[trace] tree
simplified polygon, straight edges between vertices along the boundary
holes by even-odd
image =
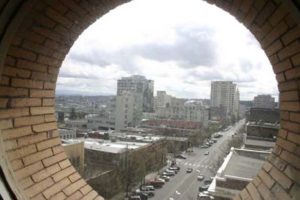
[[[73,106],[71,109],[70,117],[69,117],[71,120],[75,120],[77,118],[76,115],[75,109]]]

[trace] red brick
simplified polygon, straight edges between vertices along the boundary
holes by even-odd
[[[26,197],[27,195],[29,198],[33,197],[43,191],[48,188],[52,185],[53,185],[53,180],[52,182],[51,178],[48,178],[44,180],[38,183],[37,183],[29,188],[25,190]]]
[[[53,180],[56,182],[57,182],[67,177],[75,172],[76,172],[76,171],[73,166],[71,166],[65,169],[60,171],[52,176]]]
[[[278,87],[280,91],[280,92],[293,90],[297,90],[298,86],[296,81],[289,81],[281,83],[278,85]]]
[[[33,174],[34,174],[44,168],[43,167],[43,166],[41,162],[38,162],[23,168],[15,172],[15,174],[17,178],[18,180],[19,178],[19,180],[29,176]]]
[[[14,98],[13,100],[12,98],[10,103],[11,107],[24,107],[37,106],[41,106],[41,99],[37,98]]]
[[[96,191],[92,190],[94,191],[91,191],[85,196],[80,200],[92,200],[98,195]]]
[[[65,152],[63,152],[58,154],[57,154],[51,157],[44,159],[43,162],[46,167],[59,162],[60,161],[66,159],[66,155]]]
[[[271,191],[277,198],[278,199],[291,200],[290,196],[285,191],[279,184],[275,184],[273,188],[272,187]]]
[[[7,107],[8,99],[6,98],[0,98],[0,108],[6,108]]]
[[[56,81],[56,77],[57,79],[56,75],[46,73],[38,72],[32,72],[32,79],[34,80],[49,81]]]
[[[80,190],[84,195],[88,193],[92,190],[92,187],[89,185],[87,185],[80,189]]]
[[[286,81],[286,79],[284,73],[278,73],[280,74],[276,74],[276,80],[280,83]]]
[[[73,174],[69,176],[69,179],[72,181],[70,182],[74,182],[81,178],[80,174],[77,172],[73,173]]]
[[[299,145],[300,145],[300,134],[297,134],[292,132],[288,132],[288,137],[287,135],[288,140],[293,142]]]
[[[272,15],[269,19],[269,21],[273,26],[279,23],[279,21],[280,21],[288,14],[288,10],[285,5],[286,4],[281,4]]]
[[[57,129],[57,124],[56,122],[52,122],[50,123],[46,123],[35,125],[32,126],[33,131],[36,132],[41,132],[48,131],[52,130]]]
[[[300,184],[300,171],[297,169],[293,167],[288,165],[284,172],[287,176],[298,184]]]
[[[48,114],[50,115],[45,115],[45,121],[48,122],[56,122],[56,118],[54,114]]]
[[[284,60],[286,58],[294,55],[300,51],[300,43],[297,41],[296,41],[292,43],[288,46],[279,51],[278,56],[280,60]]]
[[[300,67],[296,67],[298,68],[293,68],[285,72],[286,79],[288,80],[297,79],[295,78],[300,78]]]
[[[27,40],[35,42],[40,44],[44,42],[45,41],[45,37],[32,31],[27,31],[23,32],[21,35],[20,33],[20,37],[22,37]]]
[[[10,161],[13,160],[24,157],[30,154],[37,152],[37,150],[35,146],[36,145],[28,145],[30,146],[23,147],[16,150],[11,151],[7,152],[7,156]]]
[[[55,194],[59,192],[64,188],[70,184],[71,183],[67,178],[60,181],[61,182],[56,183],[50,187],[48,188],[43,192],[44,196],[48,199]]]
[[[261,200],[262,199],[259,193],[254,185],[250,182],[247,186],[247,189],[252,199],[259,200]]]
[[[71,0],[66,0],[61,2],[67,7],[74,13],[75,13],[79,16],[85,16],[87,13],[87,11],[83,9],[84,8],[80,5],[78,5],[75,1]]]
[[[286,60],[279,63],[275,64],[273,68],[275,73],[277,74],[281,72],[283,72],[287,70],[292,68],[292,65],[290,61],[289,60],[289,59]]]
[[[260,184],[257,188],[261,196],[262,196],[264,200],[272,200],[276,199],[272,193],[270,192],[269,188],[267,188],[264,184]]]
[[[30,116],[28,117],[24,117],[16,118],[14,119],[14,123],[15,127],[17,127],[31,125],[43,123],[45,121],[44,116]]]
[[[281,155],[280,156],[281,158],[289,163],[293,166],[297,168],[300,168],[300,160],[299,156],[293,155],[295,154],[290,153],[287,151],[283,151]]]
[[[28,95],[28,91],[29,91],[28,89],[20,88],[14,88],[2,86],[0,88],[0,92],[1,96],[16,97],[27,97]]]
[[[298,113],[291,113],[290,116],[291,121],[298,122],[300,122],[300,114]]]
[[[275,182],[273,178],[263,170],[260,170],[258,174],[258,175],[264,183],[268,188],[271,188]]]
[[[271,32],[269,32],[266,36],[261,42],[261,43],[263,47],[264,48],[268,46],[274,41],[277,39],[287,31],[288,27],[288,24],[287,26],[283,20],[282,22],[277,25],[273,28]]]
[[[53,146],[55,146],[61,144],[60,138],[52,138],[54,139],[50,139],[46,141],[41,142],[37,144],[37,147],[39,151],[45,149],[49,148]]]
[[[297,91],[289,91],[287,92],[281,92],[280,95],[280,100],[283,101],[298,101],[299,99],[299,92]]]
[[[44,85],[44,89],[55,89],[56,85],[56,83],[54,82],[45,82]]]
[[[13,127],[13,125],[12,120],[8,119],[10,120],[0,120],[0,124],[1,130],[3,130],[8,129]]]
[[[18,58],[23,58],[27,60],[34,61],[35,61],[37,57],[36,54],[27,50],[25,50],[21,48],[15,47],[10,47],[9,52],[8,50],[8,55],[14,56]]]
[[[281,124],[282,128],[283,128],[290,131],[297,133],[300,132],[300,124],[288,121],[281,120]]]
[[[26,40],[28,41],[24,41],[24,43],[22,45],[23,48],[26,49],[27,49],[40,55],[42,55],[51,56],[54,52],[53,50],[48,48],[43,45],[38,44],[38,43],[33,42]]]
[[[18,60],[17,64],[17,68],[18,67],[25,69],[32,70],[32,71],[47,72],[47,66],[45,65],[34,62],[32,62],[24,60]]]
[[[50,114],[53,114],[55,112],[54,107],[32,107],[30,109],[30,113],[33,115]]]
[[[286,130],[282,129],[280,129],[278,133],[278,137],[280,137],[284,139],[287,137],[288,132]]]
[[[51,149],[45,149],[47,150],[37,152],[28,156],[24,157],[23,160],[25,166],[28,165],[29,165],[38,161],[41,161],[42,159],[47,158],[53,155]]]
[[[23,189],[25,189],[33,185],[34,184],[31,178],[29,177],[27,178],[26,178],[22,180],[19,182]]]
[[[32,134],[32,131],[31,126],[27,126],[27,127],[16,128],[4,130],[2,132],[2,136],[4,140],[9,139],[17,138],[20,137],[30,135]]]
[[[1,78],[0,85],[6,86],[10,85],[10,78],[5,76],[2,76]]]
[[[19,117],[29,115],[29,109],[27,108],[15,108],[17,109],[12,109],[0,110],[0,119],[4,119],[9,118]]]
[[[287,45],[291,42],[295,41],[296,40],[300,37],[300,28],[299,26],[295,26],[294,28],[290,30],[281,37],[283,38],[281,38],[284,44]]]
[[[5,66],[3,70],[3,75],[8,75],[6,76],[14,77],[29,78],[31,74],[32,73],[28,70],[21,69],[13,67]]]
[[[18,145],[19,147],[31,144],[35,144],[36,143],[44,140],[47,139],[46,133],[38,133],[40,134],[35,134],[28,136],[20,138],[18,138]]]
[[[63,16],[58,12],[50,8],[48,10],[47,8],[46,14],[48,17],[57,22],[63,25],[67,28],[71,28],[72,24],[72,22]]]
[[[86,183],[83,179],[81,179],[73,183],[69,186],[63,190],[65,194],[69,196],[70,195],[72,194],[87,184]]]
[[[60,165],[54,164],[56,165],[53,165],[42,170],[32,175],[32,179],[36,182],[39,182],[61,170],[62,169],[58,166]]]
[[[53,98],[44,98],[43,101],[43,106],[54,106],[55,104],[55,99]]]
[[[47,65],[59,67],[62,61],[54,59],[55,58],[39,55],[41,56],[39,56],[37,61],[42,64],[46,64]]]
[[[290,179],[280,171],[274,167],[273,167],[270,172],[270,174],[277,182],[278,183],[285,189],[289,189],[291,187],[292,183],[291,179]]]
[[[265,51],[269,58],[272,54],[273,55],[281,49],[282,49],[283,46],[280,40],[277,40],[275,41],[265,49]],[[272,64],[274,64],[278,63],[278,60],[276,60],[276,62]],[[273,62],[275,61],[274,59]],[[277,56],[275,57],[277,58]]]
[[[23,168],[24,168],[24,167],[23,163],[21,159],[19,159],[11,161],[11,165],[13,170],[15,171],[20,169]]]
[[[13,87],[28,88],[33,88],[42,89],[43,87],[43,83],[42,81],[38,81],[27,79],[21,79],[13,78],[12,81],[12,85]]]
[[[280,105],[280,109],[284,111],[300,111],[300,103],[298,102],[281,102]]]
[[[30,97],[42,98],[43,97],[55,97],[55,91],[53,90],[45,90],[31,89],[30,92]]]
[[[81,192],[77,191],[76,192],[70,195],[66,200],[76,200],[74,199],[78,200],[81,199],[83,195],[82,194]]]
[[[60,192],[56,194],[49,199],[51,200],[65,200],[67,198],[65,194],[62,192]]]
[[[67,159],[66,160],[59,162],[60,167],[63,169],[67,167],[71,166],[71,162]],[[60,147],[62,147],[61,145]],[[60,149],[62,150],[64,149]],[[63,151],[59,151],[61,152]]]

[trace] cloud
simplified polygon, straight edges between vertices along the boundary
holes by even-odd
[[[255,94],[267,93],[278,94],[275,77],[270,64],[260,45],[249,31],[230,15],[223,11],[202,1],[192,0],[181,1],[177,0],[154,0],[150,1],[144,0],[136,0],[118,7],[101,18],[87,29],[83,33],[75,43],[65,60],[60,71],[57,90],[59,92],[64,91],[72,93],[89,94],[107,94],[112,95],[116,93],[116,81],[122,77],[140,73],[155,82],[155,90],[165,90],[174,96],[190,98],[210,98],[210,82],[214,80],[231,80],[239,85],[241,99],[252,99]]]

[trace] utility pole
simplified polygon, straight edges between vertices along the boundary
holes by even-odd
[[[126,147],[125,158],[125,164],[126,178],[126,197],[128,197],[129,187],[129,175],[128,171],[129,173],[128,168],[128,143],[126,143]]]

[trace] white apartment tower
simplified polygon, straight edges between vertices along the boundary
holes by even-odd
[[[275,108],[275,98],[270,95],[258,95],[254,97],[253,103],[253,107],[258,108],[268,108],[270,109]]]
[[[153,112],[154,102],[153,92],[154,88],[154,83],[152,80],[148,80],[143,76],[138,75],[134,75],[130,77],[124,77],[117,81],[117,85],[116,108],[116,113],[115,118],[116,120],[115,125],[115,129],[118,130],[128,127],[134,127],[138,125],[142,119],[143,112]]]
[[[233,115],[238,118],[239,110],[239,92],[236,84],[235,84],[231,81],[213,81],[211,84],[211,106],[214,107],[218,107],[223,108],[227,116]]]
[[[152,80],[147,80],[144,76],[138,75],[132,75],[134,76],[126,77],[122,77],[119,81],[118,79],[117,88],[117,96],[121,96],[124,91],[128,92],[132,92],[134,94],[139,94],[142,96],[143,112],[153,112],[154,108],[154,94],[153,96],[154,88],[154,81]]]
[[[142,118],[142,110],[143,106],[142,101],[142,96],[139,94],[134,93],[129,91],[124,91],[119,95],[117,95],[116,100],[116,105],[115,126],[115,130],[120,130],[127,127],[133,127],[137,126],[140,122]]]

